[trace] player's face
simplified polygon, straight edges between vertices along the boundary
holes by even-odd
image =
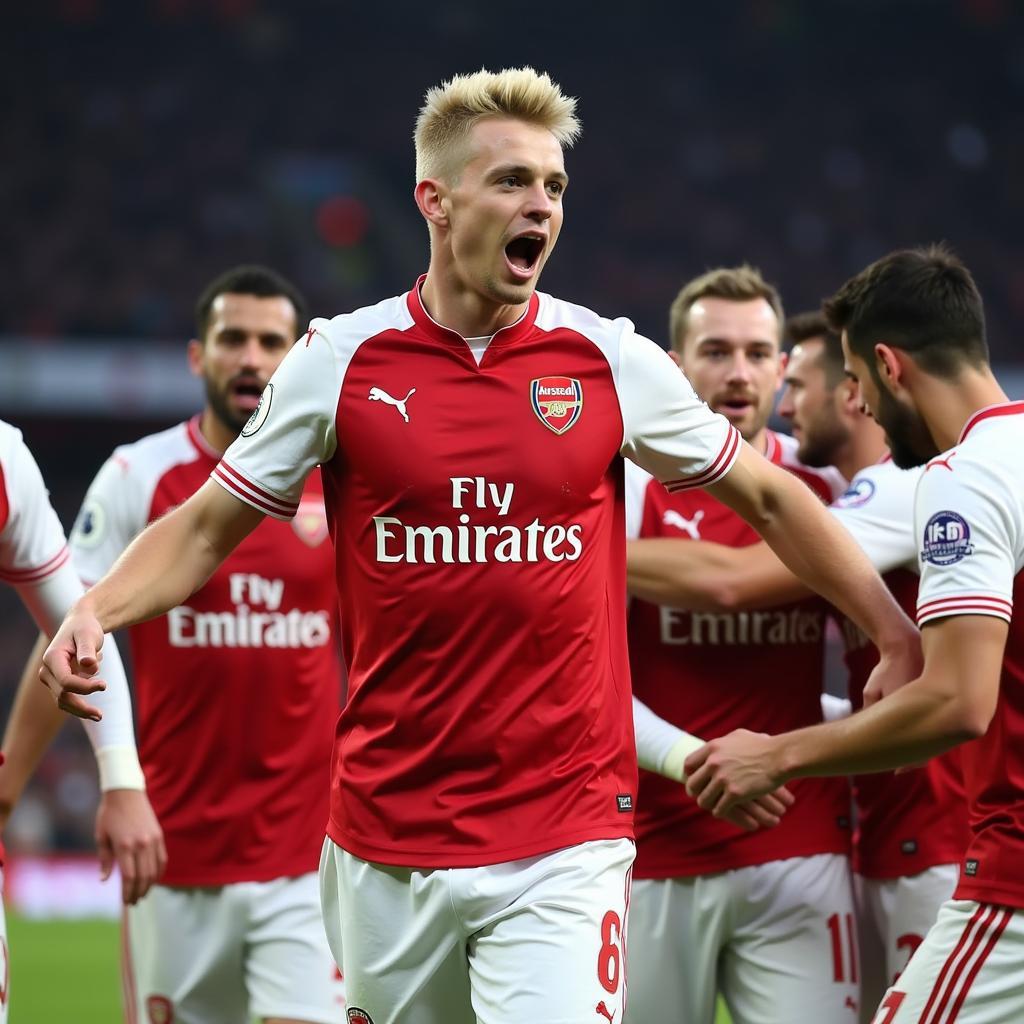
[[[823,365],[824,343],[819,339],[812,338],[793,347],[786,366],[784,378],[785,388],[779,402],[778,414],[791,422],[793,436],[798,442],[797,456],[806,466],[820,467],[833,465],[838,451],[850,439],[850,431],[839,415],[837,404],[837,389],[828,387],[827,376]]]
[[[895,395],[874,368],[851,350],[844,331],[842,339],[847,373],[857,383],[863,411],[877,421],[884,431],[893,461],[899,468],[906,469],[922,465],[940,453],[924,421],[908,397]]]
[[[563,215],[562,198],[567,182],[561,146],[547,129],[508,118],[490,118],[477,123],[472,129],[469,150],[470,157],[456,184],[450,187],[446,201],[449,223],[448,241],[459,283],[496,303],[516,305],[528,302],[560,231]]]
[[[688,330],[679,355],[679,362],[697,393],[712,409],[729,419],[745,439],[751,440],[766,426],[772,410],[776,393],[782,382],[783,361],[779,347],[779,323],[771,306],[763,299],[740,301],[717,298],[705,298],[697,301],[689,310]]]
[[[205,338],[190,344],[189,357],[192,371],[204,381],[208,405],[219,421],[233,433],[240,431],[251,415],[268,380],[294,342],[297,330],[295,309],[286,297],[262,297],[229,293],[218,296],[214,301]]]

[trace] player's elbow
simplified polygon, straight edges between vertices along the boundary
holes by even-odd
[[[961,693],[948,702],[947,723],[949,737],[957,743],[969,742],[980,738],[986,734],[995,714],[996,702],[988,700],[983,694]]]

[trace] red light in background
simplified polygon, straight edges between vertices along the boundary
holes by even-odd
[[[364,240],[370,224],[370,215],[366,206],[359,200],[350,196],[336,196],[322,202],[315,213],[315,224],[317,232],[324,241],[331,246],[349,248],[357,245]]]

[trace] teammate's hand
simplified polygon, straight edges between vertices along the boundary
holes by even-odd
[[[882,652],[878,663],[872,672],[865,687],[863,697],[864,707],[868,707],[885,697],[920,675],[923,668],[923,658],[920,642],[920,635],[915,631],[901,643]]]
[[[781,772],[774,766],[774,737],[741,729],[710,742],[686,759],[687,790],[702,808],[716,816],[737,822],[735,812],[744,809],[756,818],[755,805],[765,814],[763,798],[778,791],[786,794],[790,805],[794,798],[782,785]],[[758,806],[751,802],[760,798]]]
[[[119,867],[122,881],[122,900],[127,905],[132,905],[142,898],[163,873],[168,861],[162,831],[145,792],[140,790],[114,789],[102,794],[96,817],[95,834],[103,881],[110,877],[115,861]]]
[[[98,709],[82,697],[104,690],[106,685],[96,677],[102,656],[103,631],[97,618],[89,611],[76,606],[70,611],[45,652],[39,678],[50,690],[62,710],[78,717],[98,721],[103,717]]]

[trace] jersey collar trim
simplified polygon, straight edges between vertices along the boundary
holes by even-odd
[[[212,459],[217,462],[222,458],[221,453],[217,452],[209,443],[202,434],[200,427],[201,418],[201,414],[197,414],[187,421],[186,427],[189,438],[196,449],[202,454]]]
[[[1024,401],[1016,401],[1012,402],[1002,403],[983,408],[975,413],[968,419],[961,433],[958,443],[962,443],[973,428],[980,422],[986,419],[995,417],[1024,414]]]
[[[467,340],[457,332],[437,322],[428,312],[422,302],[421,290],[426,274],[420,276],[415,285],[406,295],[407,306],[414,321],[429,337],[450,344],[468,346]],[[531,296],[526,312],[514,323],[502,328],[492,336],[488,347],[500,344],[509,344],[523,339],[530,333],[534,326],[539,306],[539,296],[535,291]]]
[[[766,428],[765,441],[765,448],[764,457],[769,461],[777,465],[781,463],[781,445],[774,431]]]

